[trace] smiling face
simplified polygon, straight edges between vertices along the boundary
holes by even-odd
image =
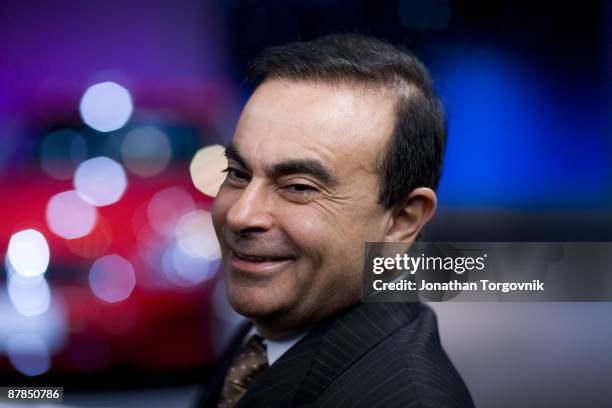
[[[227,178],[218,193],[212,211],[214,226],[221,245],[230,303],[240,313],[253,319],[262,334],[273,337],[307,327],[359,301],[364,241],[382,241],[390,213],[379,203],[380,177],[377,164],[392,132],[394,119],[394,98],[387,93],[354,89],[344,86],[269,80],[258,87],[244,108],[233,138],[226,152],[229,164]]]

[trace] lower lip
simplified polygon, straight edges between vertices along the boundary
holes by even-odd
[[[289,259],[276,261],[272,261],[254,262],[245,260],[238,257],[232,252],[230,260],[230,263],[233,268],[243,271],[250,272],[269,272],[287,265],[295,261],[293,259]]]

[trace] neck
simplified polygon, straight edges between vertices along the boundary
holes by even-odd
[[[275,340],[280,339],[294,335],[298,335],[308,329],[306,327],[286,328],[268,324],[266,324],[256,320],[253,320],[253,323],[258,334],[264,338],[270,340]]]
[[[344,312],[348,309],[360,303],[357,302],[336,310],[330,314],[319,313],[314,315],[308,319],[303,319],[299,322],[295,319],[291,319],[286,317],[282,318],[251,318],[259,335],[269,340],[274,340],[283,338],[288,336],[295,335],[310,329]],[[319,318],[314,318],[315,315]]]

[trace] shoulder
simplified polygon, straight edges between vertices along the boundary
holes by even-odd
[[[420,305],[416,316],[410,323],[391,333],[357,359],[354,364],[341,374],[320,397],[317,402],[326,402],[322,405],[336,406],[391,407],[399,406],[406,407],[471,407],[473,404],[468,390],[460,376],[441,347],[435,314],[428,306]]]
[[[411,383],[422,406],[429,407],[460,407],[473,406],[470,394],[464,382],[441,345],[436,317],[433,311],[426,305],[422,305],[418,318],[411,324],[404,327],[384,341],[390,344],[381,346],[393,349],[401,358],[400,364],[405,370],[409,377],[403,380]]]

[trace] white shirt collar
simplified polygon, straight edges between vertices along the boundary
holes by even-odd
[[[265,339],[264,337],[263,343],[266,348],[266,354],[268,362],[268,365],[272,365],[276,361],[286,352],[305,336],[310,331],[306,330],[298,333],[283,337],[279,339],[273,340]],[[245,340],[249,338],[254,334],[258,334],[254,325],[245,338]]]

